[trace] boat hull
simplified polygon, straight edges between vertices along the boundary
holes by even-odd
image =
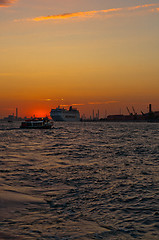
[[[27,120],[23,122],[22,121],[20,128],[25,129],[51,129],[53,125],[53,123],[51,121],[50,122],[48,118],[37,118],[33,119]]]
[[[39,127],[33,126],[20,126],[21,129],[50,129],[53,127],[51,126],[44,126],[40,127],[39,125]]]

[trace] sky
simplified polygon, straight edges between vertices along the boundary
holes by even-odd
[[[101,117],[111,114],[127,113],[127,105],[132,111],[132,105],[138,113],[148,111],[148,104],[151,103],[153,110],[159,110],[159,0],[79,0],[0,0],[0,27],[1,31],[0,38],[0,118],[15,113],[16,106],[21,117],[34,115],[39,116],[49,115],[50,110],[60,105],[66,108],[70,105],[72,105],[80,110],[81,115],[84,114],[88,117],[92,114],[93,108],[97,113],[98,109]]]

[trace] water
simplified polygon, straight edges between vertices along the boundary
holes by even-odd
[[[33,239],[38,240],[42,239],[71,240],[77,239],[82,240],[95,239],[126,240],[136,239],[159,240],[159,124],[155,123],[55,123],[54,128],[50,130],[30,130],[18,129],[19,123],[0,123],[0,239]]]

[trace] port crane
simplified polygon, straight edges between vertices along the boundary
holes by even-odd
[[[132,107],[134,114],[134,115],[138,115],[137,114],[133,106]]]
[[[130,115],[132,116],[133,115],[130,111],[128,107],[126,107],[129,114]]]

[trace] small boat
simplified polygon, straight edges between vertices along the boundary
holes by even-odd
[[[21,123],[21,124],[20,128],[27,129],[48,129],[52,128],[53,124],[53,122],[51,122],[47,117],[45,118],[38,118],[28,119]]]

